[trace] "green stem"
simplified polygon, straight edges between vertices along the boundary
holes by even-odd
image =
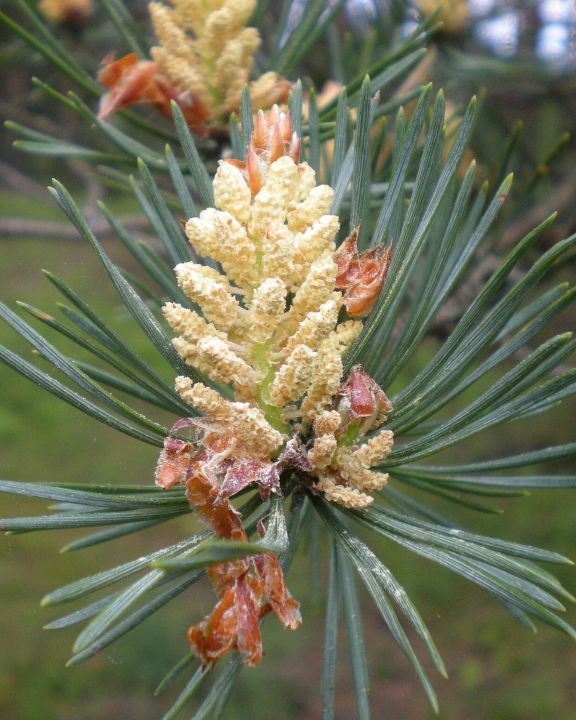
[[[268,359],[268,351],[272,341],[269,340],[264,343],[257,343],[252,347],[251,356],[257,368],[262,372],[263,378],[257,389],[258,404],[270,425],[280,432],[285,433],[289,433],[290,429],[289,425],[283,420],[280,408],[272,405],[268,402],[270,388],[275,376],[275,369]]]
[[[338,446],[350,446],[356,443],[357,439],[358,439],[360,427],[359,423],[351,423],[351,424],[346,431],[343,436],[338,439]]]

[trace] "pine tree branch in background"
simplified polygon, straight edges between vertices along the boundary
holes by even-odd
[[[0,176],[4,185],[9,189],[27,196],[46,198],[46,189],[42,184],[37,182],[18,170],[10,163],[0,160]]]
[[[18,217],[0,217],[0,235],[4,241],[25,237],[41,237],[47,239],[78,240],[79,236],[77,230],[67,222],[60,222],[44,220],[35,220]],[[145,217],[132,216],[118,217],[125,229],[142,231],[149,230],[149,224]],[[114,232],[108,223],[103,218],[96,218],[90,224],[91,230],[102,239],[114,236]]]
[[[564,218],[570,220],[572,214],[568,208],[573,207],[576,200],[576,171],[572,171],[559,183],[554,186],[554,191],[546,196],[542,201],[521,215],[503,232],[502,236],[495,246],[495,250],[499,253],[505,253],[511,248],[533,227],[554,212],[558,213],[560,219]]]

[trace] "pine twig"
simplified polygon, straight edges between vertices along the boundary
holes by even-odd
[[[75,240],[79,239],[78,231],[69,223],[44,220],[34,220],[18,217],[1,217],[0,222],[0,235],[4,241],[24,237],[40,237],[48,239]],[[127,231],[142,230],[150,228],[147,219],[140,216],[128,216],[120,220]],[[109,237],[113,235],[113,231],[104,219],[94,219],[90,224],[92,231],[100,237]]]

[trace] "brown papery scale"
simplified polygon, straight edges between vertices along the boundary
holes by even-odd
[[[364,317],[370,312],[379,296],[389,268],[392,256],[391,248],[386,248],[381,244],[359,255],[357,247],[359,227],[356,227],[334,254],[338,267],[338,272],[335,285],[336,289],[343,290],[343,302],[350,317]]]

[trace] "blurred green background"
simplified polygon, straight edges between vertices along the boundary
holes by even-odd
[[[157,720],[172,698],[151,696],[157,683],[186,651],[185,629],[204,615],[214,603],[209,585],[194,587],[132,633],[85,664],[65,670],[75,631],[44,631],[43,626],[69,608],[41,609],[39,603],[44,594],[72,580],[133,558],[189,534],[191,520],[179,519],[132,537],[77,553],[58,554],[75,533],[14,535],[0,538],[0,719],[5,720],[101,720],[120,717]],[[381,539],[371,545],[405,585],[426,620],[445,660],[451,680],[436,680],[443,720],[574,720],[576,704],[576,650],[568,638],[544,626],[532,636],[481,590]],[[47,395],[10,370],[0,366],[0,477],[7,480],[40,481],[151,483],[157,455],[155,449],[118,435]],[[143,353],[149,352],[147,341],[118,308],[114,294],[93,253],[72,236],[43,239],[21,232],[11,233],[1,219],[16,217],[53,222],[61,219],[36,187],[17,193],[22,170],[44,185],[56,166],[45,160],[35,160],[10,152],[8,135],[2,136],[6,162],[0,174],[0,225],[2,232],[1,296],[12,307],[18,298],[53,313],[57,295],[39,271],[45,267],[63,278]],[[264,626],[266,658],[258,669],[245,671],[225,713],[226,720],[312,720],[320,717],[320,672],[323,648],[323,589],[325,574],[304,546],[289,575],[288,586],[303,605],[304,624],[297,633],[286,633],[269,619]],[[490,175],[490,153],[500,153],[507,131],[519,117],[525,119],[527,130],[517,153],[519,163],[526,167],[525,188],[536,165],[549,154],[560,134],[574,126],[572,85],[543,80],[536,92],[504,93],[499,77],[484,79],[502,92],[488,92],[484,124],[476,130],[475,146]],[[551,549],[576,558],[576,533],[572,492],[539,492],[525,498],[497,501],[502,514],[481,514],[450,507],[451,518],[476,531]],[[386,631],[373,605],[366,601],[367,645],[370,657],[373,717],[394,720],[423,720],[434,717],[410,667]],[[550,414],[482,436],[449,455],[449,460],[498,454],[574,439],[576,405],[572,402]],[[570,145],[559,166],[547,174],[534,198],[549,206],[557,195],[565,209],[558,222],[564,233],[574,229],[574,148]],[[337,718],[355,717],[354,695],[343,627],[339,651]],[[440,38],[438,73],[445,78],[456,99],[483,84],[475,74],[459,72],[451,76],[444,38]],[[25,74],[3,78],[4,97],[0,109],[8,115],[29,92]],[[42,513],[43,503],[0,495],[0,516]],[[93,186],[82,168],[68,166],[58,171],[78,194],[89,193]],[[13,332],[0,326],[0,341],[30,358],[30,351]],[[560,566],[558,576],[576,594],[576,572]],[[108,239],[106,249],[130,270],[130,260]],[[511,224],[525,211],[519,194],[512,199]],[[127,213],[132,209],[109,192],[106,200]],[[564,317],[557,330],[573,327],[573,317]],[[555,471],[573,472],[556,464]],[[576,620],[573,607],[567,619]],[[75,177],[84,179],[75,189]],[[564,272],[574,278],[573,267]]]

